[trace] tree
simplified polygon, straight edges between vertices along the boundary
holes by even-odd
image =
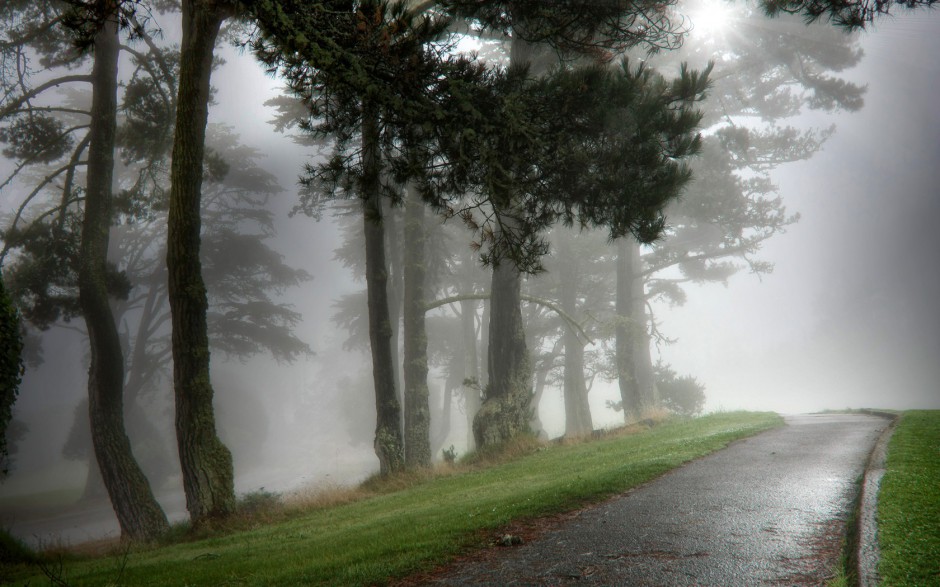
[[[0,137],[10,146],[3,154],[20,161],[6,183],[30,165],[42,165],[60,160],[71,152],[70,162],[49,173],[23,201],[13,219],[14,230],[25,208],[54,179],[64,174],[61,204],[47,214],[57,214],[59,231],[65,226],[69,208],[82,201],[82,216],[74,219],[79,242],[71,241],[82,261],[71,268],[77,281],[78,303],[74,309],[81,313],[88,328],[91,351],[88,390],[92,438],[96,457],[123,534],[132,539],[151,539],[168,529],[167,521],[131,451],[123,421],[123,362],[119,339],[109,303],[111,297],[126,294],[125,284],[109,265],[107,257],[112,210],[112,183],[116,134],[119,39],[120,24],[135,22],[133,8],[109,0],[73,7],[54,2],[16,3],[5,8],[28,23],[24,30],[11,33],[3,47],[4,66],[13,61],[20,67],[3,71],[6,102],[0,110],[0,118],[7,122]],[[68,129],[48,113],[79,113],[67,108],[37,106],[32,100],[60,83],[91,83],[92,103],[85,123]],[[45,67],[79,67],[88,53],[74,50],[95,48],[91,74],[66,74],[31,88],[30,50],[37,51]],[[82,162],[86,167],[84,199],[77,198],[76,168]],[[83,139],[75,145],[71,135],[87,131]],[[10,240],[5,236],[4,255],[9,250]]]
[[[316,187],[303,205],[309,210],[317,209],[319,196],[355,196],[362,202],[366,258],[367,306],[377,418],[374,446],[383,475],[402,469],[405,462],[399,398],[396,389],[397,372],[393,342],[394,327],[390,310],[383,196],[398,191],[383,176],[393,175],[396,183],[402,186],[409,177],[400,165],[394,172],[391,163],[398,139],[418,116],[415,105],[429,102],[426,97],[434,61],[429,43],[439,37],[445,21],[431,16],[416,18],[400,4],[390,6],[383,2],[366,2],[356,7],[340,1],[330,7],[285,1],[256,5],[253,9],[260,31],[253,44],[259,59],[285,73],[291,88],[301,96],[323,122],[321,126],[307,125],[307,130],[335,141],[335,154],[326,165],[308,170],[308,184]]]
[[[95,58],[92,72],[93,84],[92,113],[89,134],[87,179],[78,276],[80,305],[89,336],[91,351],[91,365],[89,371],[89,407],[93,443],[98,464],[124,535],[137,539],[151,539],[168,530],[167,518],[153,496],[146,478],[133,457],[123,423],[123,371],[122,350],[109,300],[107,256],[112,215],[111,196],[114,161],[117,107],[118,56],[118,5],[104,0],[98,4],[100,22],[94,38]]]
[[[208,303],[200,259],[201,200],[206,128],[214,47],[222,22],[234,14],[235,3],[194,0],[183,0],[179,82],[172,158],[167,241],[168,292],[172,318],[172,345],[176,407],[176,430],[187,508],[194,523],[201,523],[212,517],[225,516],[234,510],[235,502],[232,455],[217,436],[212,400],[213,394],[209,371]]]
[[[23,345],[19,315],[4,287],[2,276],[0,274],[0,346],[3,350],[0,354],[0,479],[8,473],[11,452],[10,441],[10,432],[13,419],[12,409],[16,399],[24,368],[22,356]]]
[[[705,405],[705,386],[700,383],[692,376],[679,376],[667,365],[660,362],[655,366],[657,384],[661,397],[663,407],[678,415],[687,416],[694,416],[700,414]]]
[[[692,37],[682,49],[655,57],[653,63],[676,66],[680,60],[717,60],[711,99],[704,104],[704,125],[712,130],[703,141],[702,155],[692,163],[695,179],[683,198],[672,203],[667,211],[669,222],[663,238],[652,247],[641,247],[639,243],[624,244],[619,267],[618,297],[624,304],[617,320],[621,340],[617,359],[625,418],[634,418],[657,403],[650,350],[655,330],[649,303],[657,299],[680,305],[685,300],[685,283],[723,282],[743,268],[759,275],[773,270],[771,265],[757,258],[762,244],[798,220],[798,215],[788,213],[769,174],[775,167],[814,156],[835,128],[798,130],[775,122],[799,114],[803,109],[855,111],[862,106],[865,89],[833,75],[858,63],[862,56],[855,37],[824,26],[805,27],[790,16],[768,21],[760,12],[742,6],[732,19],[733,34],[715,34],[705,37]]]
[[[797,14],[803,16],[806,23],[813,23],[824,19],[836,26],[851,31],[865,28],[879,17],[886,16],[892,13],[892,9],[898,6],[905,9],[931,8],[937,0],[767,0],[762,0],[761,5],[767,15],[773,17],[783,14]]]
[[[404,353],[403,357],[404,391],[404,424],[405,464],[411,467],[431,465],[429,388],[428,384],[428,341],[425,320],[428,231],[425,224],[425,205],[413,191],[407,196],[404,229],[404,309],[403,313]]]
[[[259,152],[240,144],[229,128],[212,123],[207,130],[208,163],[204,170],[202,213],[205,223],[201,246],[201,257],[209,301],[208,322],[211,353],[231,359],[243,360],[266,351],[278,362],[290,362],[313,351],[291,332],[301,317],[287,304],[276,302],[272,297],[310,278],[306,273],[287,266],[280,255],[267,244],[274,233],[273,215],[268,208],[269,200],[282,189],[271,175],[258,166]],[[166,406],[162,383],[172,379],[169,308],[166,291],[166,222],[165,195],[168,182],[165,172],[152,171],[152,185],[143,190],[147,195],[148,211],[112,228],[111,258],[120,265],[132,289],[127,299],[112,302],[125,356],[125,416],[132,445],[153,485],[158,485],[178,468],[176,457],[166,449],[172,439],[154,425],[153,412]],[[87,459],[87,422],[76,420],[66,444],[67,458]],[[47,283],[40,279],[26,281],[38,286],[33,297],[46,297],[51,289],[68,290],[69,283]],[[126,130],[137,126],[124,119],[118,134],[138,136],[172,135],[171,128],[162,134],[159,128],[137,135]],[[154,169],[166,169],[169,148],[154,161],[149,154],[145,165]],[[86,496],[92,497],[100,483],[93,470],[86,486]],[[122,158],[137,144],[127,144],[129,137],[122,144]],[[166,122],[172,125],[172,113]]]

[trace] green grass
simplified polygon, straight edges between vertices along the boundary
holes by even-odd
[[[669,422],[638,434],[606,437],[592,442],[547,445],[526,456],[483,468],[478,466],[416,482],[411,487],[374,495],[359,501],[297,513],[289,519],[248,530],[157,548],[135,550],[127,554],[62,564],[61,576],[69,585],[282,585],[313,584],[374,585],[432,568],[460,554],[486,545],[497,531],[510,523],[569,510],[639,485],[683,463],[722,448],[730,442],[783,423],[779,415],[762,413],[723,413],[692,420]],[[47,584],[48,580],[29,566],[13,576],[13,584]]]
[[[881,559],[878,570],[884,585],[892,587],[919,587],[940,586],[940,410],[912,411],[903,413],[888,446],[886,472],[881,482],[878,503],[878,528]]]

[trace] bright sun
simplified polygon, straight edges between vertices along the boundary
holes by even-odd
[[[733,6],[726,0],[702,0],[694,10],[689,12],[689,17],[692,22],[692,35],[701,36],[714,36],[724,32],[729,25],[733,14]]]

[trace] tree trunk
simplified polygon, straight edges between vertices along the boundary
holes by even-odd
[[[532,371],[526,343],[521,308],[521,273],[511,261],[504,260],[494,267],[490,298],[490,324],[487,356],[489,382],[484,391],[483,403],[473,422],[474,439],[478,448],[484,448],[505,442],[519,435],[529,432]]]
[[[648,327],[651,319],[645,307],[646,296],[643,280],[639,279],[636,285],[638,287],[637,296],[641,301],[634,306],[636,320],[642,325],[637,338],[637,344],[635,352],[637,380],[641,405],[645,413],[660,406],[660,401],[651,354],[651,340]]]
[[[416,193],[408,193],[404,225],[404,301],[403,315],[404,345],[404,422],[405,464],[410,467],[428,467],[431,463],[429,391],[427,380],[428,376],[427,335],[425,325],[427,242],[424,205]]]
[[[481,396],[479,387],[489,373],[481,373],[481,368],[479,346],[480,342],[477,335],[476,322],[476,302],[472,300],[461,301],[461,327],[466,359],[464,374],[464,379],[473,380],[476,384],[462,387],[464,394],[464,404],[467,429],[467,452],[474,450],[476,446],[473,431],[473,421],[481,406]],[[488,333],[488,301],[484,301],[481,328],[484,340]]]
[[[136,540],[150,540],[168,530],[167,518],[153,495],[146,478],[134,458],[123,422],[123,355],[117,329],[108,299],[107,256],[112,215],[112,193],[117,104],[117,81],[119,44],[116,3],[99,2],[109,15],[100,26],[95,38],[92,109],[87,170],[87,185],[81,241],[79,280],[80,304],[88,332],[91,352],[88,385],[91,432],[96,460],[124,537]]]
[[[379,139],[378,121],[372,109],[366,103],[363,107],[362,159],[363,169],[361,191],[364,214],[364,229],[366,253],[366,275],[369,321],[369,329],[377,414],[374,448],[380,464],[380,474],[385,475],[401,470],[404,465],[403,443],[401,427],[401,409],[396,389],[396,378],[392,345],[392,327],[390,320],[387,284],[388,278],[381,200]]]
[[[640,401],[634,366],[633,350],[634,346],[633,340],[637,325],[631,320],[632,306],[632,284],[634,272],[633,257],[631,250],[632,241],[628,236],[617,240],[618,249],[616,273],[617,282],[616,303],[616,364],[624,418],[627,424],[638,418]]]
[[[408,221],[402,221],[401,216],[402,212],[391,205],[391,201],[387,198],[382,199],[383,220],[388,266],[388,275],[387,290],[389,309],[389,323],[391,327],[391,347],[393,355],[393,365],[396,389],[399,395],[399,403],[404,405],[404,376],[402,371],[399,352],[401,341],[401,321],[403,317],[404,284],[402,232],[403,225]]]
[[[530,433],[530,414],[532,369],[525,338],[521,309],[521,274],[512,259],[503,259],[493,270],[490,304],[487,362],[489,382],[484,391],[483,403],[473,422],[473,429],[476,446],[480,448],[502,443],[522,433]],[[510,61],[513,65],[528,66],[533,76],[546,72],[553,55],[542,46],[526,42],[520,35],[514,37],[510,52]],[[507,210],[496,210],[496,214],[508,212],[504,221],[511,226],[514,211],[513,194],[505,194],[495,200],[506,202]],[[520,22],[516,26],[524,29],[524,23]]]
[[[593,427],[584,374],[584,343],[573,328],[566,323],[563,336],[565,358],[563,391],[566,421],[565,436],[576,437],[592,433]],[[569,243],[565,242],[560,246],[559,254],[562,259],[559,267],[561,308],[570,316],[575,317],[577,310],[577,296],[580,279],[576,265],[577,261],[571,251]]]
[[[625,422],[629,423],[638,419],[655,406],[655,385],[649,350],[649,340],[646,330],[646,319],[644,285],[641,275],[641,262],[638,243],[629,237],[618,240],[617,283],[617,319],[616,342],[617,367]]]
[[[193,522],[199,523],[210,517],[223,516],[232,512],[235,506],[232,455],[217,436],[213,406],[207,324],[208,301],[200,263],[201,191],[210,82],[214,46],[221,23],[228,15],[223,4],[195,0],[184,0],[182,4],[183,24],[177,111],[171,172],[171,189],[168,222],[168,293],[172,317],[172,340],[177,438],[188,511]]]

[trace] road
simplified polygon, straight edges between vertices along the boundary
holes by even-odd
[[[870,452],[890,420],[863,414],[788,415],[785,426],[733,444],[726,449],[693,462],[628,493],[586,510],[521,546],[491,548],[483,554],[411,580],[405,583],[441,585],[565,585],[686,586],[824,585],[838,565],[846,525]]]

